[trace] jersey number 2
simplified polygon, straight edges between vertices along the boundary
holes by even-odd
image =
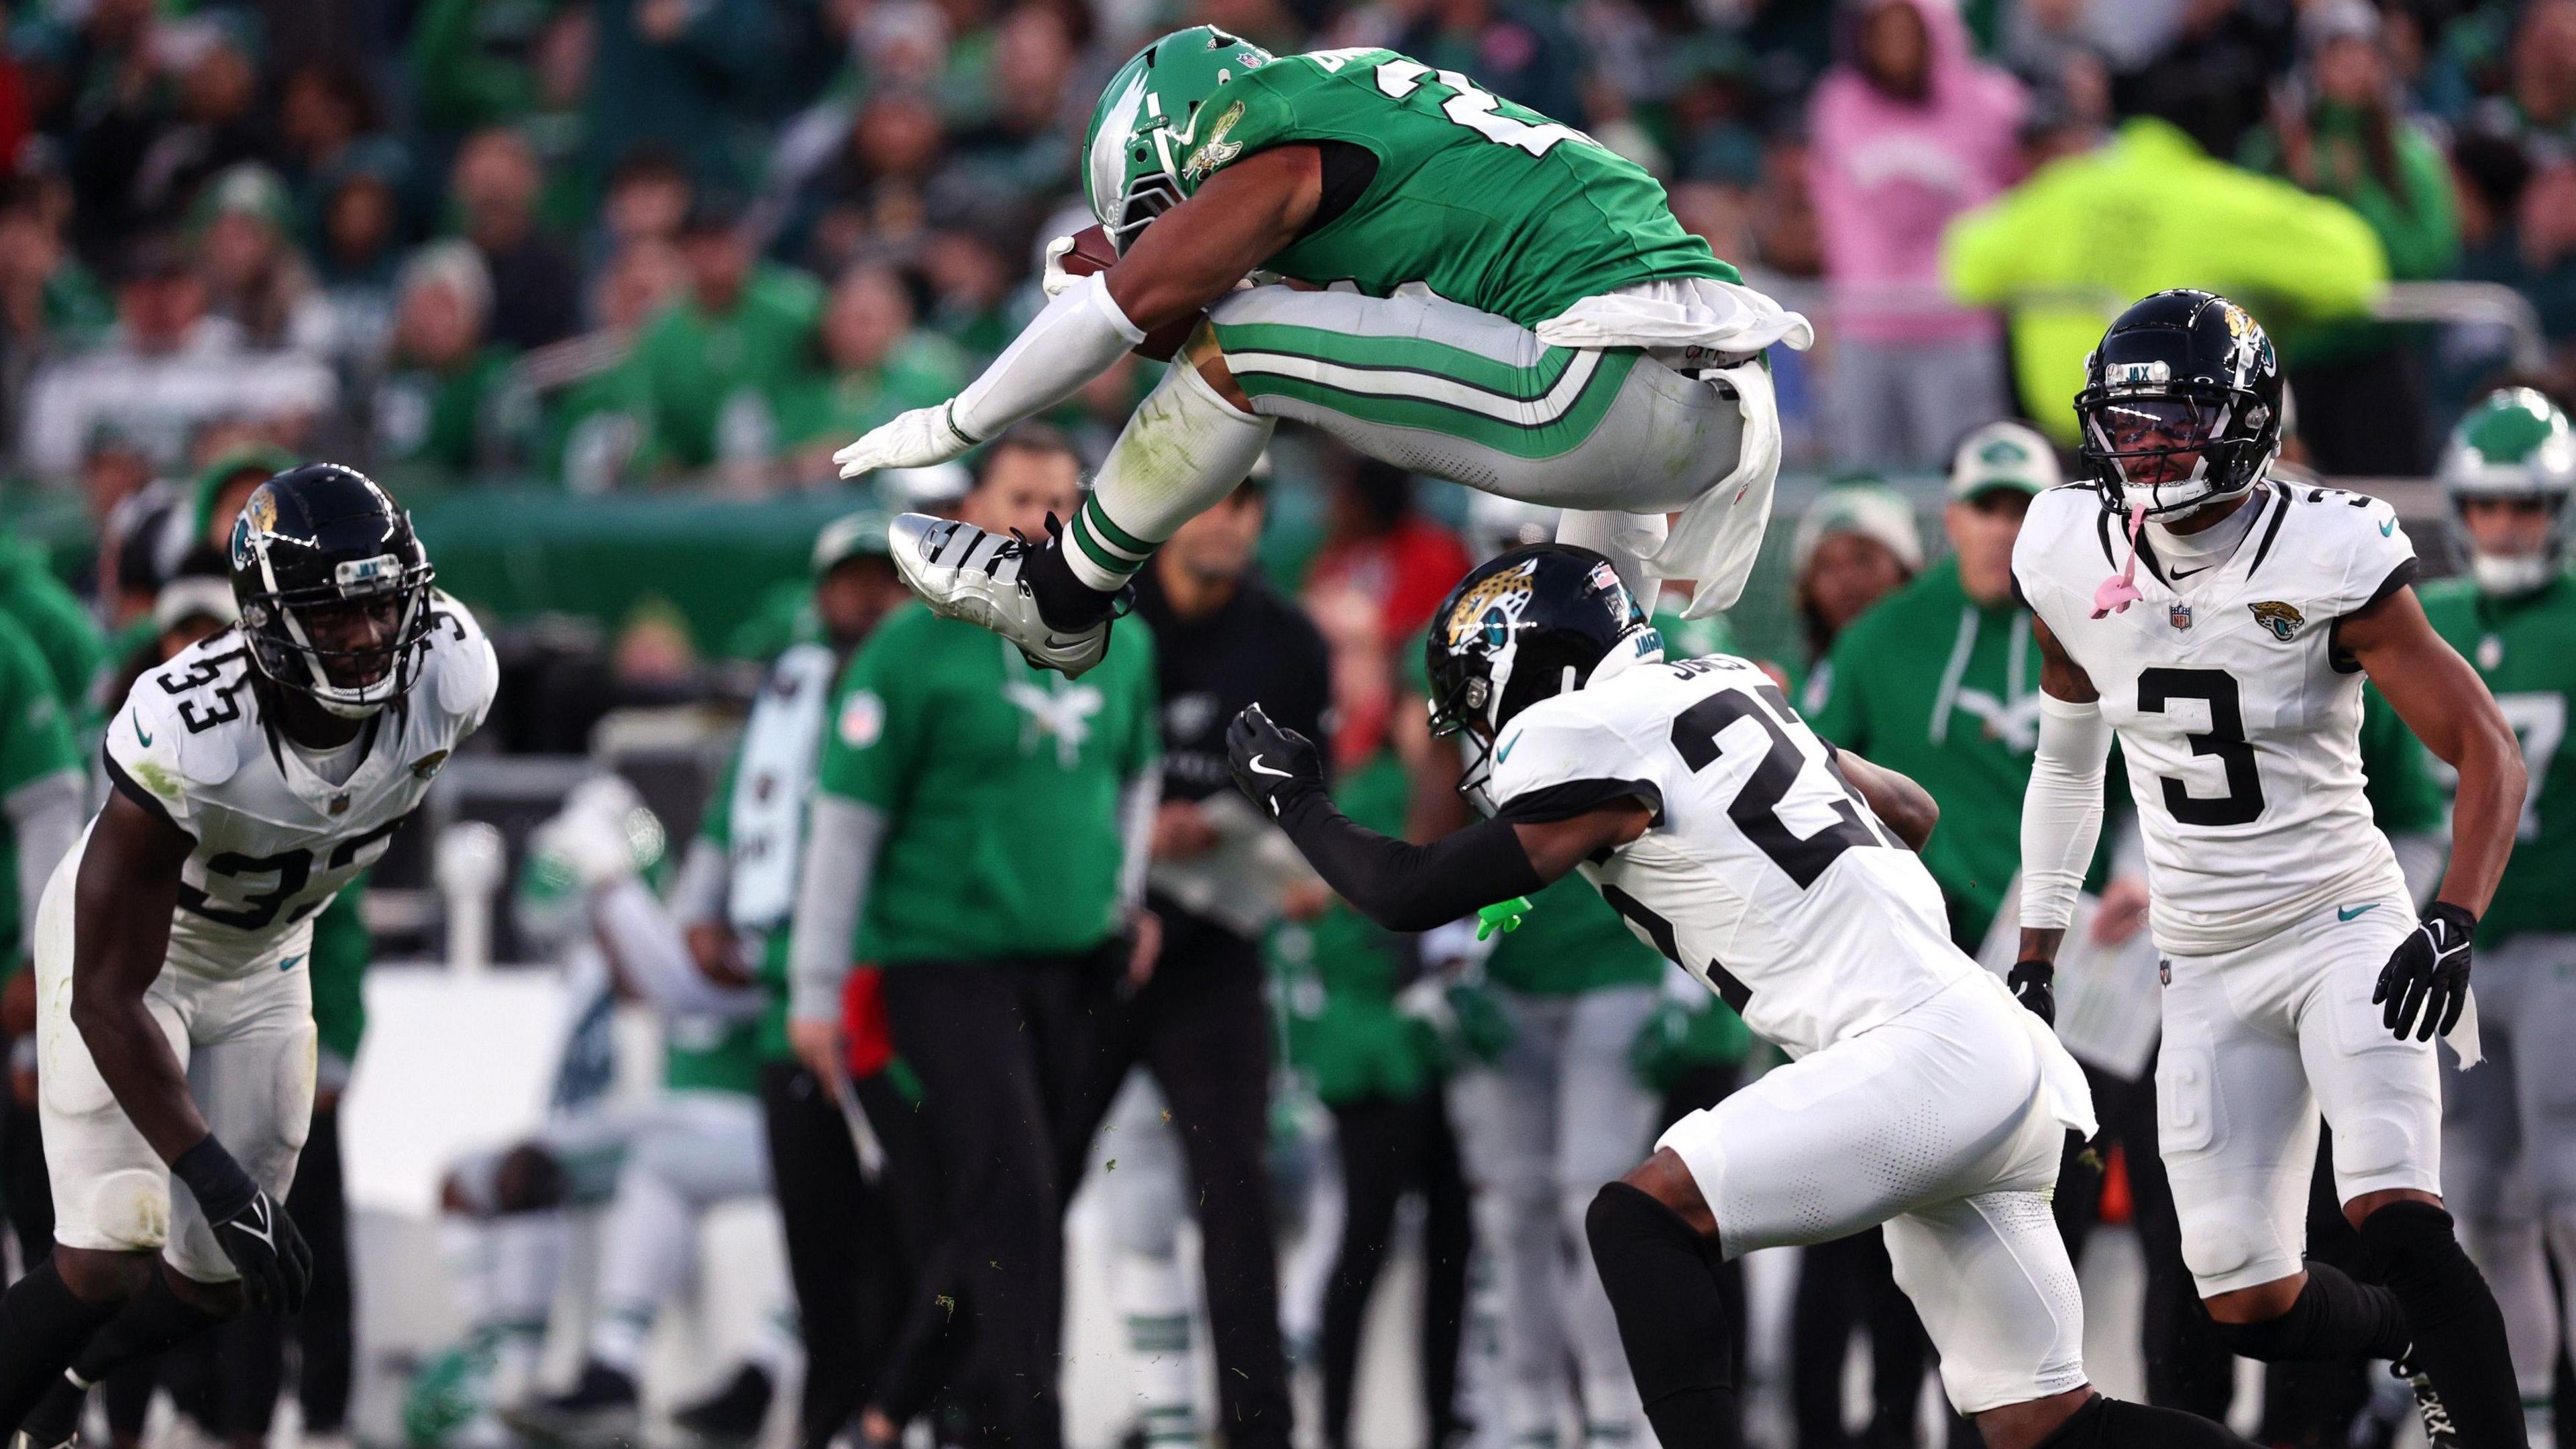
[[[1499,114],[1499,99],[1456,70],[1438,70],[1411,59],[1399,58],[1380,63],[1372,74],[1381,93],[1397,101],[1412,95],[1428,77],[1456,92],[1440,106],[1443,114],[1454,123],[1476,131],[1490,141],[1519,147],[1535,157],[1541,156],[1561,141],[1595,144],[1585,133],[1554,122],[1530,123]]]
[[[1824,763],[1840,788],[1829,804],[1836,819],[1810,836],[1795,835],[1776,812],[1809,759],[1772,716],[1796,719],[1776,686],[1759,686],[1760,704],[1752,695],[1731,689],[1709,695],[1674,718],[1670,742],[1694,772],[1706,768],[1724,753],[1716,738],[1726,728],[1747,717],[1757,722],[1769,737],[1769,747],[1728,806],[1729,816],[1745,836],[1803,889],[1809,888],[1846,849],[1884,844],[1864,821],[1849,786],[1829,759]]]
[[[2160,777],[2165,806],[2176,821],[2193,826],[2229,826],[2250,823],[2262,815],[2265,805],[2255,751],[2244,732],[2239,682],[2223,670],[2156,667],[2139,673],[2137,708],[2142,712],[2163,712],[2171,701],[2193,699],[2206,702],[2211,717],[2208,731],[2184,736],[2195,756],[2214,756],[2222,761],[2228,794],[2207,798],[2191,795],[2184,781],[2170,776]]]

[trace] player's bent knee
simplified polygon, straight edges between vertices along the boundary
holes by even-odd
[[[2294,1274],[2277,1279],[2241,1288],[2204,1295],[2204,1305],[2212,1320],[2220,1325],[2253,1325],[2277,1320],[2290,1311],[2299,1298],[2305,1279],[2303,1274]]]
[[[2248,1200],[2223,1200],[2195,1206],[2183,1213],[2179,1224],[2181,1256],[2201,1287],[2203,1298],[2212,1298],[2292,1276],[2298,1271],[2299,1254],[2281,1244],[2263,1204]]]
[[[1715,1236],[1716,1224],[1711,1206],[1705,1202],[1695,1179],[1678,1154],[1668,1148],[1658,1148],[1651,1156],[1618,1180],[1622,1183],[1644,1193],[1666,1207],[1703,1236]],[[1597,1194],[1585,1215],[1587,1229],[1601,1211],[1601,1196]]]
[[[2383,1209],[2401,1202],[2420,1204],[2435,1210],[2447,1212],[2443,1199],[2437,1194],[2420,1190],[2399,1188],[2374,1191],[2357,1195],[2343,1204],[2343,1211],[2348,1222],[2357,1230]],[[2341,1140],[2338,1136],[2336,1149],[2340,1154]]]

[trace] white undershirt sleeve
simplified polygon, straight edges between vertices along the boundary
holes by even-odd
[[[721,923],[728,920],[728,898],[730,883],[729,861],[723,848],[702,836],[692,838],[666,897],[671,915],[685,927],[711,921]]]
[[[736,1020],[759,1015],[766,997],[758,987],[721,987],[700,972],[687,947],[682,926],[642,882],[630,876],[603,887],[594,899],[594,920],[598,931],[631,986],[663,1016],[710,1016]]]
[[[853,939],[863,915],[876,860],[888,827],[882,810],[825,792],[816,794],[811,808],[789,951],[790,1015],[794,1019],[839,1021],[841,1012],[841,988],[850,968]]]
[[[949,416],[952,427],[969,440],[979,443],[1071,396],[1146,337],[1108,295],[1105,274],[1091,274],[1052,299],[1003,352],[952,403]]]
[[[2071,921],[2078,892],[2093,855],[2102,824],[2104,776],[2112,735],[2097,703],[2071,703],[2043,693],[2038,741],[2029,785],[2024,796],[2021,826],[2022,876],[2019,919],[2023,929],[2064,929]]]

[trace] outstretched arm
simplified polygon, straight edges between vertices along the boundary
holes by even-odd
[[[2399,588],[2378,602],[2336,623],[2333,642],[2356,658],[2401,719],[2435,755],[2458,769],[2451,858],[2437,898],[2477,917],[2487,908],[2510,855],[2527,785],[2527,773],[2517,739],[2482,679],[2432,628],[2412,588]]]
[[[843,478],[884,468],[928,466],[955,458],[1013,425],[1069,398],[1155,330],[1207,307],[1296,237],[1321,203],[1321,159],[1315,146],[1279,146],[1242,159],[1209,179],[1196,194],[1150,224],[1109,271],[1084,277],[1057,295],[975,381],[947,404],[904,412],[833,455]]]
[[[1652,815],[1642,802],[1620,801],[1560,820],[1535,823],[1488,819],[1417,846],[1356,825],[1334,808],[1323,788],[1319,756],[1304,736],[1278,727],[1255,705],[1239,715],[1228,731],[1229,752],[1238,784],[1278,822],[1327,883],[1367,917],[1390,930],[1425,931],[1515,896],[1533,894],[1599,850],[1625,844],[1644,834]]]

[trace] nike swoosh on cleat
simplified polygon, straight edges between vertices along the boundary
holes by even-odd
[[[1248,768],[1256,773],[1281,778],[1294,778],[1290,772],[1269,767],[1264,764],[1262,757],[1256,755],[1250,760]]]
[[[2366,913],[2377,908],[2378,903],[2373,903],[2350,909],[2338,908],[2337,913],[2338,920],[2346,922],[2353,920]]]

